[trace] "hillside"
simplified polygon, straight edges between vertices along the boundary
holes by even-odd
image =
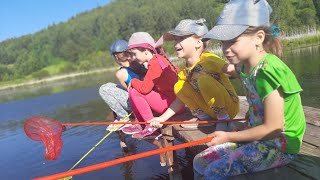
[[[203,18],[207,19],[207,25],[210,29],[215,23],[218,15],[227,0],[136,0],[114,0],[107,5],[77,15],[66,22],[52,25],[36,33],[5,41],[0,44],[0,82],[16,80],[17,79],[38,79],[58,74],[63,74],[78,71],[86,71],[103,67],[113,66],[114,63],[109,54],[108,50],[111,42],[117,39],[128,39],[133,32],[140,31],[147,31],[156,38],[160,37],[163,33],[173,28],[181,19],[192,18],[190,19]],[[286,31],[293,31],[297,29],[302,29],[308,26],[319,26],[320,12],[320,0],[269,0],[270,4],[273,8],[272,21]],[[167,43],[165,48],[170,54],[173,51]]]

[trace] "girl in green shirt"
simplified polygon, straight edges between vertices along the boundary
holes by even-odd
[[[243,130],[235,132],[229,132],[217,131],[209,135],[213,137],[212,141],[208,143],[209,148],[197,155],[194,160],[194,167],[195,179],[225,179],[231,176],[248,173],[256,172],[285,165],[292,161],[299,152],[306,126],[304,114],[300,96],[301,88],[295,76],[292,72],[280,59],[282,50],[278,36],[279,28],[269,25],[269,18],[272,10],[266,0],[231,0],[224,8],[219,17],[217,25],[204,36],[204,38],[221,40],[224,54],[231,64],[225,66],[224,71],[231,76],[235,76],[240,77],[246,92],[247,99],[249,104],[248,119],[248,127]]]

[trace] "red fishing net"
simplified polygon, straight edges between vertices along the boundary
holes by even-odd
[[[61,151],[63,142],[62,142],[61,138],[61,134],[62,134],[64,128],[60,122],[51,119],[40,117],[34,117],[27,120],[24,125],[24,130],[28,137],[36,141],[42,141],[45,147],[45,159],[50,160],[56,160],[58,157]]]

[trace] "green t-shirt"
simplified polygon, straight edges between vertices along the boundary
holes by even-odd
[[[284,98],[284,111],[285,119],[284,134],[287,140],[288,145],[286,151],[288,153],[298,153],[301,147],[302,141],[306,126],[305,118],[300,96],[302,89],[293,73],[286,64],[282,61],[276,56],[272,54],[268,54],[263,58],[262,58],[258,64],[248,76],[241,72],[241,79],[244,80],[245,78],[247,85],[247,94],[250,90],[248,98],[252,98],[256,92],[259,98],[255,98],[248,103],[252,106],[251,110],[257,112],[250,112],[250,107],[249,110],[249,123],[254,126],[262,123],[264,117],[263,102],[266,97],[276,89],[280,90],[283,94]],[[252,120],[250,120],[251,116]]]

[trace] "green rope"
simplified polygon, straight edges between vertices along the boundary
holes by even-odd
[[[119,129],[122,125],[120,124],[118,124],[106,135],[97,143],[96,143],[94,147],[93,147],[81,158],[67,171],[69,171],[76,167],[84,158],[88,155],[102,142],[111,134],[115,131]],[[119,122],[121,122],[125,121],[130,117],[132,113],[131,113],[128,115]],[[66,177],[59,180],[68,180],[72,179],[72,176],[68,177]]]

